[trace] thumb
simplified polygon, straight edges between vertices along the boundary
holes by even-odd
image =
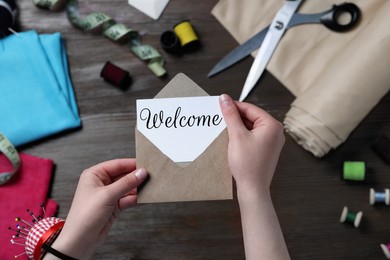
[[[247,129],[243,123],[241,116],[237,107],[235,103],[231,97],[226,94],[224,94],[219,97],[219,101],[222,113],[227,126],[228,130],[229,137],[231,137],[238,134],[244,132],[242,131]]]
[[[118,199],[124,195],[137,187],[145,180],[148,175],[147,171],[143,168],[139,168],[131,173],[125,175],[107,187],[111,190],[113,196],[114,196]]]

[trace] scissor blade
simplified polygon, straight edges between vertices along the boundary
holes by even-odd
[[[275,49],[278,44],[278,42],[281,38],[282,35],[279,33],[277,34],[270,34],[264,39],[263,43],[258,52],[252,65],[246,80],[240,96],[239,101],[243,101],[254,87],[262,74]]]
[[[240,96],[239,101],[243,101],[254,87],[265,69],[271,57],[284,33],[287,29],[289,22],[303,0],[294,0],[296,1],[289,0],[291,1],[286,1],[282,8],[279,10],[271,24],[269,29],[259,50],[252,65],[248,75],[245,82],[243,89]]]
[[[209,73],[207,77],[211,77],[220,72],[226,69],[241,60],[249,55],[254,51],[260,47],[269,28],[269,26],[268,26],[255,35],[250,39],[241,45],[237,47],[217,63]]]

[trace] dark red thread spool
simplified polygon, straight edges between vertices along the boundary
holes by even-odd
[[[124,90],[128,89],[132,81],[132,79],[128,71],[124,70],[121,68],[115,65],[109,61],[107,61],[104,66],[100,74],[101,77],[106,81],[123,90]]]

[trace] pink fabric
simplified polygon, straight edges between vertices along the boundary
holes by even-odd
[[[10,240],[15,233],[7,229],[9,227],[16,228],[15,218],[18,217],[30,222],[32,219],[26,210],[29,209],[33,212],[35,216],[44,214],[39,206],[43,201],[45,204],[46,216],[50,216],[56,213],[58,206],[56,202],[47,198],[49,188],[53,169],[53,161],[49,159],[37,157],[21,153],[20,156],[22,164],[20,169],[13,177],[10,181],[0,186],[0,259],[14,259],[15,255],[25,252],[25,248],[19,245],[11,245]],[[10,169],[12,164],[0,153],[0,173]],[[23,260],[29,259],[25,254],[17,258]]]

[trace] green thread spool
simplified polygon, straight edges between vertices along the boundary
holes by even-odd
[[[355,219],[356,219],[357,213],[355,212],[348,212],[346,218],[346,222],[353,223],[354,223]]]
[[[357,161],[346,161],[345,163],[344,161],[343,172],[343,179],[346,180],[358,181],[362,181],[365,179],[365,175],[366,169],[365,162]]]
[[[343,209],[340,219],[340,223],[348,223],[352,224],[357,228],[358,228],[361,222],[362,216],[363,216],[363,212],[361,211],[357,212],[353,212],[349,211],[347,207],[345,206]]]

